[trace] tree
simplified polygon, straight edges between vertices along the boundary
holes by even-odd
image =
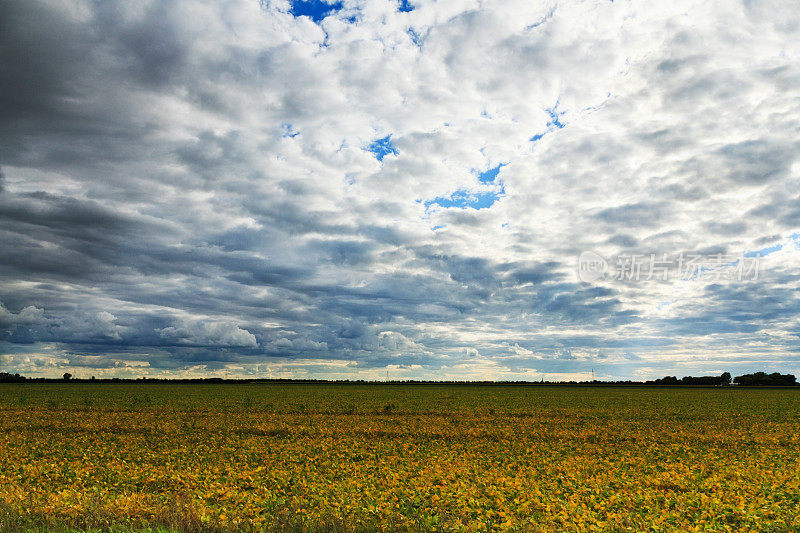
[[[664,376],[666,377],[654,380],[654,383],[660,385],[676,385],[680,383],[680,380],[675,376]]]
[[[676,376],[667,376],[647,383],[653,383],[657,385],[679,385],[702,386],[721,386],[730,385],[731,379],[730,373],[726,372],[718,376],[685,376],[679,380]]]
[[[794,375],[790,374],[783,375],[779,373],[766,374],[765,372],[757,372],[753,374],[746,374],[741,376],[737,376],[734,380],[735,383],[741,386],[792,386],[796,385],[796,378]]]
[[[63,374],[63,379],[66,381],[71,379],[72,378],[72,374],[67,372]]]

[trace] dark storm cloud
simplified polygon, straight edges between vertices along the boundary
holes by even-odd
[[[639,242],[636,238],[630,235],[624,234],[618,234],[620,235],[615,235],[608,240],[609,243],[614,244],[623,248],[631,249],[637,246]]]
[[[723,222],[711,221],[706,223],[706,227],[710,232],[722,235],[729,235],[731,236],[743,233],[747,228],[747,223],[743,221],[729,222]]]
[[[600,221],[618,227],[626,228],[649,227],[653,227],[662,222],[662,218],[669,214],[669,205],[665,202],[640,202],[603,209],[594,214],[594,217]]]
[[[0,111],[3,122],[47,117],[62,118],[64,99],[76,95],[72,85],[81,74],[81,67],[75,60],[77,56],[87,50],[74,25],[64,21],[57,12],[38,2],[4,2],[0,8],[0,62],[14,67],[0,69],[0,90],[4,96]]]
[[[13,1],[0,5],[0,64],[5,65],[0,71],[0,124],[0,160],[7,164],[62,170],[70,167],[83,169],[99,161],[124,161],[148,149],[141,144],[142,136],[153,131],[153,126],[144,123],[137,115],[138,107],[125,97],[128,88],[124,79],[125,68],[119,57],[107,53],[110,42],[104,39],[102,25],[93,20],[95,13],[90,14],[87,20],[77,20],[70,11],[78,6],[33,1],[27,2]],[[112,27],[106,33],[115,34]]]
[[[749,214],[760,219],[766,219],[779,222],[783,227],[790,228],[796,227],[799,219],[800,221],[800,195],[788,196],[782,195],[769,202],[755,207],[749,211]]]
[[[781,141],[763,139],[756,141],[746,141],[727,145],[719,149],[717,154],[725,160],[725,166],[731,169],[727,177],[733,181],[746,184],[756,184],[785,177],[796,158],[799,146]]]

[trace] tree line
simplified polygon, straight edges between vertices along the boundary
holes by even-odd
[[[424,381],[412,380],[392,381],[388,383],[429,384],[499,385],[509,384],[526,385],[591,385],[602,386],[615,385],[638,386],[728,386],[732,383],[739,386],[793,386],[798,385],[795,375],[789,374],[757,372],[752,374],[746,374],[732,378],[731,373],[725,372],[718,376],[685,376],[681,378],[670,376],[648,381],[601,381],[583,382],[569,381],[565,382],[495,381],[471,382],[457,381]],[[114,378],[96,379],[97,382],[112,383],[151,382],[202,383],[352,383],[357,384],[386,383],[360,380],[266,379],[224,379],[215,377],[209,378],[172,379],[144,378],[135,379],[125,378]],[[86,382],[95,382],[94,376],[89,379],[74,379],[71,373],[65,373],[61,379],[43,378],[27,378],[17,373],[0,372],[0,383],[69,381]]]
[[[769,374],[762,372],[758,372],[751,374],[746,374],[732,378],[730,373],[725,372],[718,376],[685,376],[679,379],[675,376],[666,376],[663,378],[645,382],[649,384],[660,385],[695,385],[718,386],[726,386],[732,383],[741,386],[792,386],[797,385],[796,378],[793,374],[781,374],[777,372]]]

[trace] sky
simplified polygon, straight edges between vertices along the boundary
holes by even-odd
[[[29,376],[208,377],[476,380],[632,379],[760,371],[800,372],[800,12],[788,1],[600,1],[260,0],[59,1],[11,0],[0,3],[0,370]]]

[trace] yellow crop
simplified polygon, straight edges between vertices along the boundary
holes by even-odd
[[[26,384],[0,386],[0,529],[140,529],[164,527],[181,531],[334,530],[711,531],[800,531],[800,392],[793,390],[686,389],[484,386],[281,384],[227,385],[157,384]]]

